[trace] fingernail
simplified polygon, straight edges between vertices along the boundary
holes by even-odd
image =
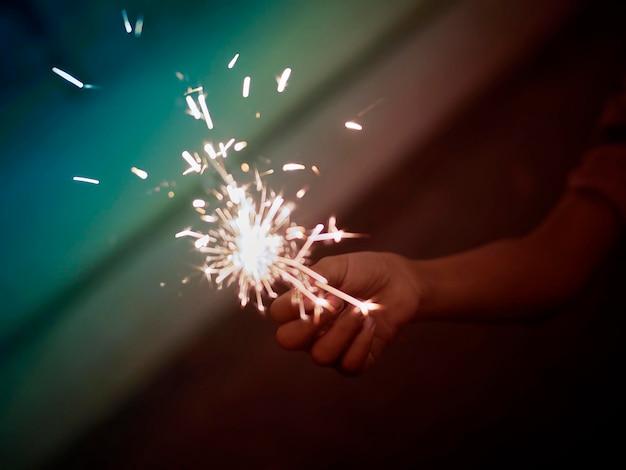
[[[375,326],[375,322],[373,318],[372,317],[368,315],[365,319],[363,324],[363,328],[367,330],[373,330]]]

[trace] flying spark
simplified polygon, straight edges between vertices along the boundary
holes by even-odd
[[[239,53],[237,53],[231,60],[228,65],[228,68],[231,69],[234,67],[239,57]]]
[[[209,130],[213,129],[213,122],[209,113],[209,111],[206,104],[206,99],[204,94],[200,93],[198,97],[198,99],[207,127]]]
[[[250,82],[251,78],[248,76],[246,76],[243,81],[243,89],[242,93],[244,98],[246,98],[249,96],[250,88]]]
[[[291,74],[291,68],[286,68],[283,72],[278,80],[277,92],[281,93],[285,90],[287,83],[288,80]]]
[[[305,165],[300,164],[296,163],[287,163],[283,165],[282,170],[285,171],[283,172],[304,170],[306,168]]]
[[[87,183],[95,185],[97,185],[101,182],[99,180],[91,178],[78,176],[76,176],[72,178],[74,181]]]
[[[70,83],[74,85],[79,88],[83,88],[85,86],[83,82],[74,77],[68,73],[56,67],[52,67],[52,71]]]
[[[142,15],[140,15],[136,21],[135,26],[135,34],[134,32],[135,37],[140,37],[142,33],[143,30],[144,20]]]
[[[362,125],[359,124],[353,121],[348,121],[346,122],[345,123],[345,127],[348,129],[360,131],[363,129]]]
[[[145,171],[136,167],[132,167],[130,171],[141,179],[147,179],[148,175],[149,174]]]
[[[132,26],[129,20],[127,13],[125,9],[122,10],[122,14],[125,30],[126,32],[130,34],[132,31]]]

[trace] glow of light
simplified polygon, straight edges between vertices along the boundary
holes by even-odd
[[[67,81],[79,88],[83,88],[84,87],[84,83],[71,75],[68,73],[56,67],[52,67],[52,71]]]
[[[148,174],[147,172],[136,167],[132,167],[131,170],[132,174],[133,173],[140,178],[145,180],[148,176]]]
[[[198,100],[208,129],[210,130],[213,129],[213,122],[209,113],[209,111],[206,104],[206,100],[205,96],[202,92],[198,97]]]
[[[202,115],[191,95],[187,95],[185,99],[188,105],[191,115],[196,119],[201,119]]]
[[[353,121],[348,121],[346,122],[345,123],[345,127],[348,129],[360,131],[363,129],[362,125],[359,124]]]
[[[196,208],[204,208],[206,205],[206,201],[202,199],[196,199],[192,202],[192,206]]]
[[[261,113],[260,112],[256,112],[255,115],[255,116],[257,119],[261,117]]]
[[[237,152],[242,150],[247,147],[247,142],[245,141],[236,142],[233,148]]]
[[[122,9],[122,15],[126,32],[130,34],[132,31],[132,27],[128,17],[127,13],[125,9]]]
[[[175,197],[175,195],[174,191],[169,191],[167,195],[169,196],[167,197],[171,199]]]
[[[86,177],[76,176],[72,178],[74,181],[87,183],[97,185],[101,182],[100,181],[96,179]]]
[[[313,165],[311,168],[314,173],[318,176],[320,176],[320,172],[318,168],[316,167],[318,166]]]
[[[250,88],[250,84],[251,78],[248,76],[246,76],[243,81],[243,89],[242,93],[244,98],[247,98],[249,95]]]
[[[185,75],[182,73],[178,71],[175,74],[177,78],[181,81],[183,81],[185,79]]]
[[[143,27],[144,22],[143,15],[140,15],[137,20],[135,26],[135,37],[140,37],[142,33]]]
[[[282,73],[278,81],[278,85],[277,90],[280,94],[281,93],[285,90],[287,83],[288,80],[291,74],[291,68],[286,68]]]
[[[229,69],[232,69],[235,65],[239,57],[239,53],[236,53],[229,63],[228,66]]]
[[[249,164],[245,162],[244,161],[241,165],[241,170],[245,173],[249,172],[250,168]]]
[[[287,163],[283,165],[282,170],[286,172],[291,171],[295,171],[304,170],[306,167],[304,165],[296,163]]]

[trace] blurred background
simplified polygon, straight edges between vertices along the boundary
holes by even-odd
[[[14,0],[0,6],[0,170],[4,196],[0,203],[0,465],[4,468],[217,468],[480,467],[528,468],[529,464],[622,461],[620,433],[611,430],[623,420],[622,387],[624,255],[622,244],[577,297],[536,322],[509,324],[422,323],[409,327],[372,371],[354,379],[314,365],[305,354],[283,352],[274,341],[275,326],[251,307],[240,309],[233,290],[216,291],[197,272],[202,260],[188,239],[175,239],[176,232],[200,223],[190,201],[205,196],[218,182],[212,174],[181,176],[187,167],[181,151],[201,151],[204,141],[248,141],[247,148],[228,157],[234,170],[243,163],[279,169],[286,161],[318,166],[319,171],[271,175],[267,182],[290,198],[303,186],[310,188],[292,218],[307,227],[337,215],[340,227],[370,236],[314,249],[311,261],[333,253],[361,250],[389,250],[420,259],[443,255],[532,229],[559,197],[568,171],[575,166],[598,112],[623,71],[626,34],[623,2],[572,0],[424,0],[214,1],[210,0],[138,1]],[[186,115],[185,90],[203,85],[215,128]],[[293,69],[286,91],[278,94],[275,81],[286,67]],[[52,72],[54,66],[92,86],[79,88]],[[243,77],[251,76],[250,97],[242,97]],[[73,181],[76,175],[98,179],[98,185]],[[361,123],[361,132],[345,128],[346,120]],[[145,180],[130,171],[133,166],[148,172]]]

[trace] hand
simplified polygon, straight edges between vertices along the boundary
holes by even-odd
[[[334,367],[342,373],[352,375],[362,373],[376,362],[387,345],[397,334],[401,327],[412,321],[419,305],[419,292],[415,274],[408,259],[393,253],[359,252],[325,258],[312,267],[317,272],[324,276],[330,285],[358,299],[373,301],[381,307],[364,316],[351,305],[333,296],[326,297],[333,308],[324,311],[318,322],[308,319],[301,319],[297,306],[291,300],[291,293],[286,293],[275,300],[270,307],[270,317],[280,325],[276,334],[277,342],[287,350],[307,350],[315,362],[321,365]]]

